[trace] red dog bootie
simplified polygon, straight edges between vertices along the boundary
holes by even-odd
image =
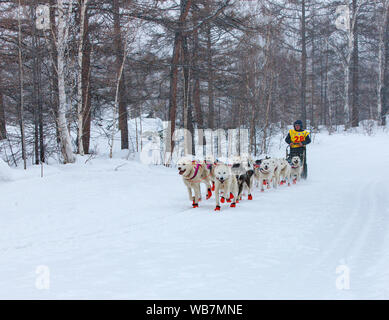
[[[267,183],[267,181],[265,180],[263,180],[263,185],[266,185]]]
[[[298,179],[293,179],[293,184],[296,184],[297,180]]]
[[[252,200],[253,199],[251,194],[248,195],[248,200]]]
[[[193,208],[198,208],[198,204],[197,203],[193,203],[192,207],[193,205]]]
[[[211,198],[212,197],[212,193],[210,188],[208,188],[207,197],[206,198],[207,200]]]
[[[212,186],[211,190],[214,191],[215,191],[215,184],[216,183],[212,182]]]
[[[228,199],[233,199],[234,197],[234,196],[231,192],[230,194],[230,198]]]
[[[223,203],[225,202],[225,198],[223,197],[221,197],[221,201],[220,199],[221,203]]]
[[[220,211],[220,206],[215,206],[217,207],[213,210],[216,211]]]
[[[234,201],[233,203],[231,203],[230,207],[236,207],[236,205]]]

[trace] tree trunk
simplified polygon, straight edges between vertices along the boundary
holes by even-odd
[[[65,86],[65,54],[68,38],[67,16],[65,14],[64,0],[57,0],[58,9],[57,42],[57,59],[58,81],[59,103],[58,113],[57,118],[58,128],[62,154],[64,158],[64,163],[71,163],[75,162],[75,158],[73,154],[70,134],[68,128],[68,123],[66,118],[67,106]],[[71,14],[72,6],[72,0],[68,4],[68,15]]]
[[[185,154],[194,154],[193,149],[194,148],[193,141],[194,129],[193,131],[192,112],[190,92],[190,58],[189,54],[187,36],[184,36],[182,43],[182,51],[183,53],[182,57],[183,63],[184,85],[183,99],[184,113],[184,128],[186,129],[185,134]]]
[[[123,76],[123,73],[125,61],[125,57],[123,54],[123,59],[117,74],[116,85],[115,98],[113,114],[113,119],[112,117],[113,122],[111,131],[110,144],[110,151],[109,156],[111,159],[113,155],[114,135],[115,137],[116,127],[116,120],[118,111],[119,99],[119,95],[121,80]],[[126,47],[124,48],[125,50],[123,51],[126,51]]]
[[[345,64],[344,74],[345,72],[344,79],[345,77],[344,90],[345,99],[344,112],[344,120],[345,128],[349,127],[350,119],[350,63],[348,62],[346,66]]]
[[[21,36],[21,20],[20,16],[21,4],[20,0],[19,0],[18,9],[18,43],[19,77],[20,98],[19,103],[19,120],[21,136],[22,153],[22,157],[24,165],[24,169],[27,170],[26,147],[25,133],[24,118],[24,74],[23,69],[22,52],[21,43],[22,45]]]
[[[50,103],[55,119],[56,130],[57,144],[59,145],[61,144],[60,139],[58,123],[57,119],[58,119],[59,100],[58,79],[58,72],[57,67],[58,53],[56,45],[56,39],[57,29],[55,17],[56,17],[56,0],[50,0],[50,29],[49,33],[51,56],[51,91],[50,89],[51,95],[51,103]]]
[[[213,130],[214,128],[214,102],[213,81],[213,75],[212,54],[212,46],[211,31],[211,27],[208,23],[207,30],[207,57],[208,79],[208,128]]]
[[[383,3],[383,12],[379,29],[380,31],[379,37],[378,60],[378,76],[377,99],[377,118],[382,125],[381,112],[382,114],[383,94],[384,83],[385,61],[385,34],[388,22],[389,8],[389,0],[385,0]]]
[[[119,129],[121,133],[121,149],[129,149],[128,130],[128,115],[126,101],[126,94],[125,77],[122,69],[122,74],[120,78],[119,89]],[[123,45],[121,33],[120,21],[119,2],[118,0],[113,1],[114,22],[115,44],[116,58],[117,74],[119,74],[124,57],[125,53],[123,50]]]
[[[173,141],[174,135],[176,118],[177,100],[177,92],[178,70],[178,65],[180,53],[181,39],[179,32],[176,32],[175,37],[173,48],[172,61],[171,59],[170,81],[169,104],[169,124],[170,128],[168,128],[169,132],[170,132],[170,136],[167,142],[166,151],[173,153],[174,147],[174,139]]]
[[[381,122],[384,127],[386,124],[386,115],[388,114],[389,110],[389,11],[388,9],[387,14],[388,16],[386,21],[385,32],[384,40],[385,42],[385,52],[384,71],[384,75],[382,93],[382,101]]]
[[[77,126],[78,124],[77,138],[78,152],[80,155],[84,155],[83,136],[84,119],[83,100],[83,70],[83,62],[85,30],[85,20],[86,12],[88,4],[88,0],[79,0],[80,9],[79,12],[79,26],[80,24],[78,51],[78,66],[77,89]]]
[[[265,119],[265,123],[263,135],[262,148],[262,153],[266,153],[265,154],[268,152],[267,147],[268,147],[267,142],[267,137],[269,122],[269,118],[272,101],[273,84],[274,76],[273,72],[271,70],[270,78],[270,82],[268,92],[268,98],[266,108]]]
[[[315,127],[315,122],[316,124],[317,119],[315,119],[315,89],[316,91],[315,84],[315,70],[316,72],[315,63],[315,58],[316,51],[314,39],[315,37],[314,31],[315,29],[315,25],[313,25],[313,29],[311,34],[312,40],[311,38],[312,43],[312,47],[311,68],[311,105],[310,124],[311,128]]]
[[[199,47],[198,30],[196,29],[193,33],[193,42],[192,75],[194,83],[193,90],[193,101],[196,114],[196,121],[199,129],[204,129],[203,124],[203,116],[201,108],[200,95],[200,88],[199,69],[198,71],[199,65]],[[194,24],[197,24],[197,16],[194,15]]]
[[[174,142],[173,140],[174,136],[176,116],[177,102],[177,92],[178,70],[178,64],[180,56],[180,50],[182,46],[182,33],[180,29],[183,27],[184,23],[189,11],[191,4],[192,0],[181,0],[180,7],[180,15],[178,23],[179,25],[179,31],[176,31],[174,40],[172,57],[171,61],[170,78],[169,105],[169,126],[167,129],[170,135],[166,142],[166,152],[172,154],[174,149]],[[170,159],[164,162],[169,165]]]
[[[359,122],[359,62],[358,33],[357,4],[357,0],[353,0],[353,15],[355,20],[354,22],[353,33],[354,35],[352,61],[352,93],[351,124],[352,127],[357,127]]]
[[[1,87],[0,88],[0,140],[8,138],[7,137],[6,128],[5,113],[3,99],[3,95]]]
[[[6,126],[5,111],[3,97],[2,86],[1,81],[2,83],[2,79],[0,77],[0,141],[7,138]]]
[[[389,90],[388,86],[389,84],[389,76],[388,71],[389,67],[388,62],[389,64],[389,1],[387,0],[384,3],[384,7],[383,20],[381,25],[380,40],[378,55],[379,71],[378,88],[377,111],[377,115],[380,125],[386,125],[386,121],[385,116],[389,109],[388,102],[389,104],[389,96],[388,98]]]
[[[307,74],[306,70],[307,66],[307,62],[306,39],[306,15],[305,11],[306,9],[305,4],[305,0],[302,0],[302,7],[301,30],[302,49],[301,60],[301,119],[306,127],[307,114],[306,116],[306,86]]]
[[[44,136],[43,129],[44,131],[43,120],[43,113],[42,102],[40,98],[39,99],[39,110],[38,114],[39,114],[38,118],[39,126],[39,135],[40,157],[40,161],[41,163],[45,162],[45,151]],[[38,91],[40,94],[41,79],[39,74],[39,91]]]
[[[325,62],[325,70],[324,85],[323,110],[324,121],[324,125],[328,125],[330,121],[328,120],[330,119],[328,103],[328,59],[328,46],[327,44],[327,49],[325,55],[326,55]]]
[[[31,22],[32,36],[32,44],[33,64],[32,68],[33,84],[32,98],[33,104],[34,130],[34,152],[35,164],[39,165],[40,162],[44,162],[44,153],[43,122],[41,90],[41,58],[38,51],[40,46],[40,39],[37,35],[37,32],[35,22],[37,17],[36,16],[37,3],[35,1],[30,7]]]
[[[32,22],[31,26],[32,30],[32,41],[33,49],[32,47],[33,55],[33,88],[32,95],[33,105],[34,127],[34,146],[35,164],[39,165],[40,161],[39,150],[39,113],[41,110],[40,104],[39,79],[39,75],[41,71],[38,60],[38,52],[36,31],[35,22],[34,24],[36,18],[35,14],[36,10],[36,6],[35,4],[30,7]]]
[[[193,44],[192,67],[193,89],[193,103],[196,117],[195,117],[197,125],[198,133],[198,145],[203,146],[203,154],[205,151],[205,146],[206,142],[204,134],[204,122],[202,110],[201,106],[200,93],[200,83],[199,60],[199,44],[198,29],[193,30]],[[193,13],[193,22],[195,26],[198,21],[197,13]],[[195,154],[195,146],[193,143],[193,149]]]
[[[91,117],[91,101],[90,68],[91,46],[89,36],[89,18],[88,14],[85,15],[84,40],[84,49],[82,65],[82,99],[83,121],[83,138],[82,136],[83,143],[84,153],[89,155],[90,143]]]

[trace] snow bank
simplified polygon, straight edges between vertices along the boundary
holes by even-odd
[[[125,161],[119,157],[112,159],[97,157],[67,165],[54,164],[44,167],[44,177],[40,178],[40,166],[33,166],[27,170],[12,169],[13,183],[0,183],[0,224],[5,226],[0,233],[0,299],[389,299],[389,239],[387,231],[389,227],[389,134],[383,131],[371,136],[361,133],[339,133],[329,134],[323,129],[308,147],[308,179],[290,187],[284,186],[262,192],[257,188],[252,189],[253,200],[247,201],[247,194],[235,209],[224,204],[218,213],[214,212],[215,198],[201,200],[199,208],[193,209],[185,185],[175,169],[158,166],[147,166],[135,161]],[[48,267],[50,277],[50,290],[38,290],[35,284],[40,275],[35,272],[39,266]],[[274,136],[270,156],[282,156],[285,152],[285,145],[280,136]],[[345,279],[350,279],[350,288],[342,287]],[[1,163],[1,171],[10,172],[6,164]],[[363,164],[368,164],[368,169],[364,170]],[[202,183],[203,196],[206,190]]]
[[[12,174],[11,169],[8,165],[8,164],[3,161],[4,160],[0,159],[0,183],[3,182],[11,181],[12,179]]]

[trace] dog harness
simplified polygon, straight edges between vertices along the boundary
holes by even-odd
[[[197,176],[199,169],[201,166],[198,162],[198,164],[196,166],[194,174],[191,178],[185,180],[192,180]]]

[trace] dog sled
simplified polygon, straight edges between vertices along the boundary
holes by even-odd
[[[302,153],[294,153],[296,154],[291,153],[291,149],[289,145],[288,145],[286,149],[286,158],[290,164],[290,162],[292,157],[295,156],[299,156],[302,164],[303,169],[302,171],[301,178],[303,179],[307,179],[307,175],[308,171],[306,160],[306,148],[304,148]]]

